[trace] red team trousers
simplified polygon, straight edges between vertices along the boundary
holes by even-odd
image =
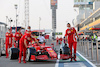
[[[12,46],[12,44],[7,44],[6,42],[6,57],[10,56],[9,55],[8,52],[8,48],[11,48]]]
[[[71,57],[72,55],[72,46],[74,49],[74,54],[76,59],[76,54],[77,42],[68,42],[70,50],[71,50]]]
[[[23,42],[21,40],[19,43],[19,50],[20,48],[19,56],[19,60],[21,60],[22,54],[23,51],[23,61],[25,61],[26,57],[26,52],[27,48],[25,47]]]

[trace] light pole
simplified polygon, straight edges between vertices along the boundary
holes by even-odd
[[[40,25],[41,17],[39,17],[39,36],[40,34]]]
[[[6,16],[6,23],[7,25],[8,16]]]
[[[13,5],[15,6],[16,12],[16,33],[17,31],[17,15],[18,17],[17,12],[18,5],[17,4]]]

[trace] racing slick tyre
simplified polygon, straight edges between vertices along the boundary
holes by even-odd
[[[9,59],[11,60],[20,58],[19,57],[19,49],[17,48],[10,48],[9,51]]]
[[[65,45],[66,46],[62,47],[62,48],[61,51],[62,49],[62,54],[70,55],[71,52],[69,47]]]
[[[31,55],[36,55],[36,50],[33,46],[32,48],[28,48],[26,54],[26,61],[30,62],[31,60],[30,61]]]

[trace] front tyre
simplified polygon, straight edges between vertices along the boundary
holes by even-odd
[[[26,61],[30,62],[30,57],[31,57],[30,53],[30,49],[28,47],[26,54]]]

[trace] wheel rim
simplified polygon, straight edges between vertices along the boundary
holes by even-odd
[[[26,56],[27,54],[26,59],[28,62],[29,60],[30,54],[30,50],[28,48]]]
[[[12,53],[11,49],[9,49],[9,59],[11,59],[11,55]]]

